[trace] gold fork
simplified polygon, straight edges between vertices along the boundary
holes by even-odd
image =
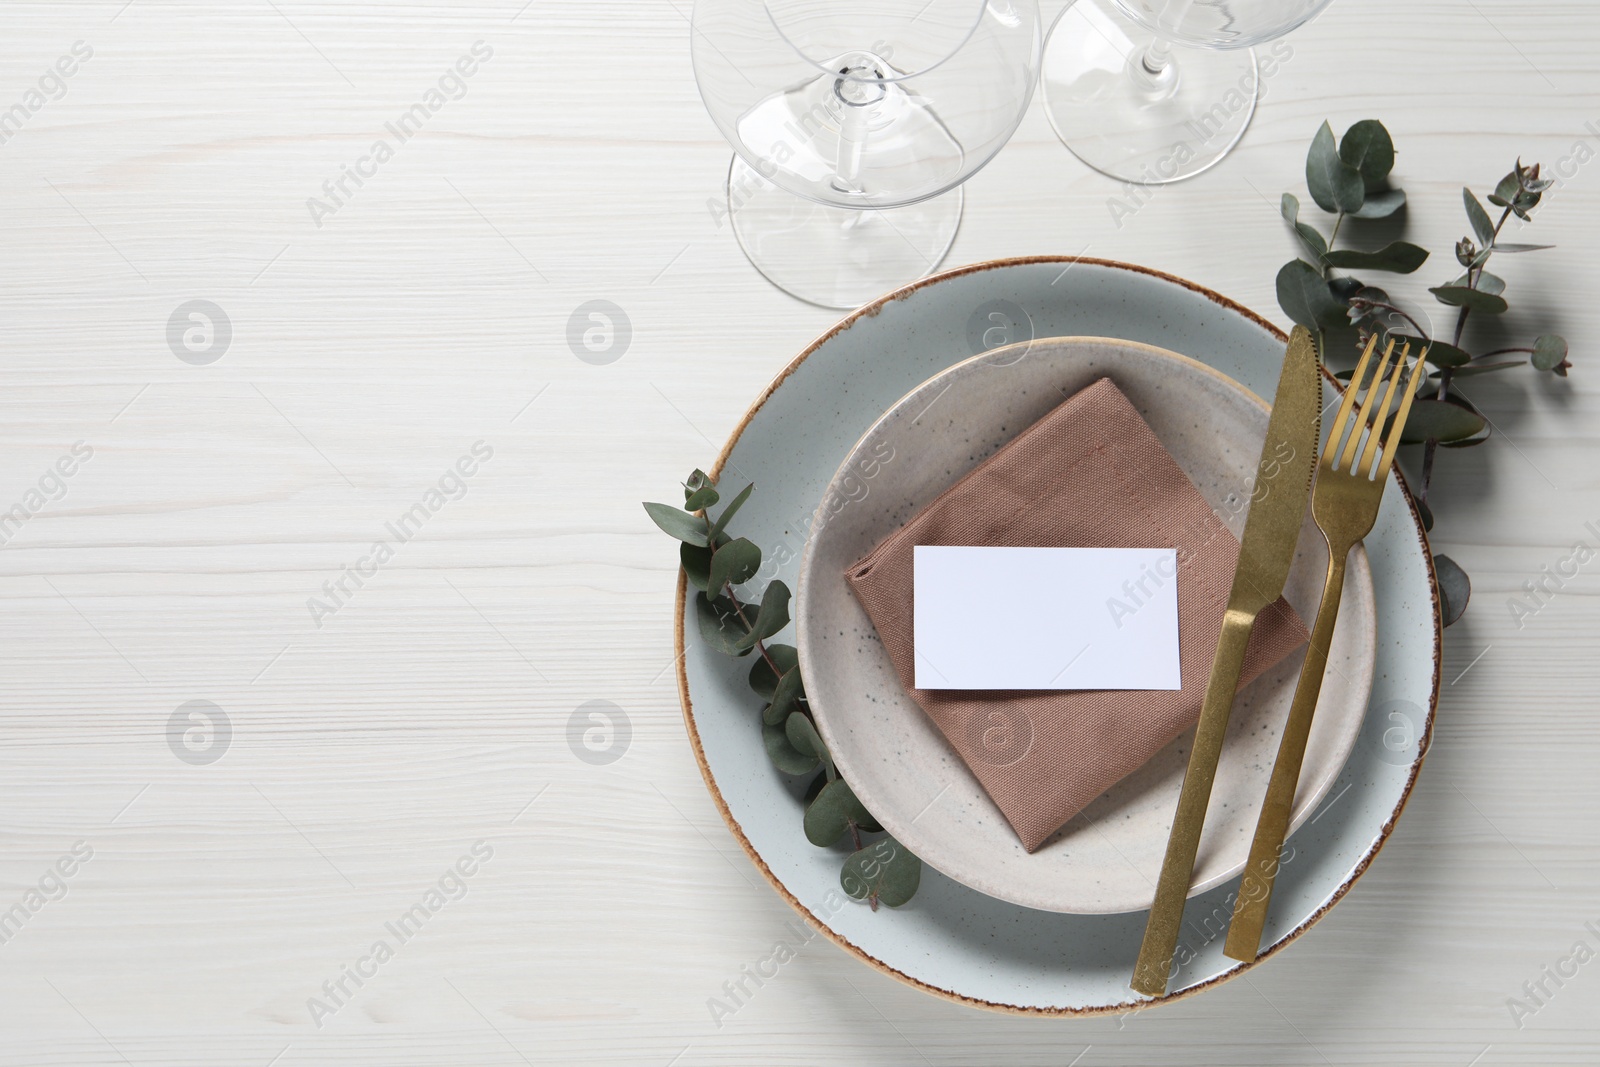
[[[1347,388],[1321,459],[1312,496],[1312,515],[1328,546],[1329,559],[1323,594],[1235,904],[1224,951],[1230,958],[1250,962],[1257,956],[1315,708],[1320,691],[1341,596],[1347,557],[1352,548],[1372,530],[1427,352],[1420,354],[1405,382],[1397,412],[1393,406],[1410,350],[1407,344],[1382,390],[1395,343],[1391,338],[1380,363],[1366,384],[1359,412],[1354,407],[1376,345],[1376,335],[1369,342]]]

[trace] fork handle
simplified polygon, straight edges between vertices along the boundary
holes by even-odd
[[[1341,601],[1349,544],[1341,551],[1331,544],[1324,590],[1258,822],[1224,946],[1225,956],[1250,963],[1257,957],[1282,849],[1287,835],[1309,733],[1326,668],[1332,636]]]

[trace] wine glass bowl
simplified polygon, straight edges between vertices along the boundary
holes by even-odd
[[[1043,60],[1042,87],[1047,115],[1061,140],[1089,166],[1124,182],[1159,184],[1191,177],[1218,163],[1238,143],[1253,116],[1262,76],[1253,47],[1283,36],[1318,14],[1332,0],[1072,0],[1052,28]],[[1271,65],[1283,61],[1275,45]]]
[[[849,307],[931,271],[942,260],[960,220],[960,194],[926,205],[957,187],[997,154],[1019,125],[1037,79],[1042,37],[1035,0],[698,0],[694,10],[691,47],[696,76],[709,115],[736,152],[729,176],[729,217],[747,255],[768,278],[795,295],[826,306]]]
[[[1248,48],[1268,42],[1291,32],[1318,14],[1332,0],[1287,0],[1243,2],[1236,0],[1180,0],[1115,0],[1122,12],[1168,42],[1188,47],[1221,50]]]

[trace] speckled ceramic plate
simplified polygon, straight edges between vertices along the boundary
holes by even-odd
[[[1102,260],[1043,257],[971,265],[931,276],[862,307],[801,352],[756,402],[725,446],[715,468],[735,486],[751,479],[761,486],[739,517],[740,532],[764,546],[782,578],[794,585],[813,511],[846,453],[894,401],[938,371],[1002,343],[1052,336],[1121,337],[1184,352],[1263,396],[1272,394],[1286,338],[1271,324],[1209,290],[1160,272]],[[691,606],[680,577],[677,615],[678,679],[688,735],[709,789],[736,839],[777,892],[837,944],[861,961],[932,994],[987,1008],[1033,1014],[1113,1014],[1145,1002],[1127,989],[1145,919],[1144,912],[1085,915],[1037,911],[984,895],[928,868],[916,898],[903,909],[872,912],[839,893],[839,852],[809,846],[800,830],[799,786],[778,775],[766,758],[745,677],[749,665],[684,641]],[[1434,582],[1422,528],[1402,483],[1391,484],[1366,548],[1374,582],[1378,640],[1372,696],[1355,749],[1325,800],[1289,842],[1264,937],[1266,959],[1296,938],[1348,892],[1386,840],[1420,770],[1438,693],[1440,632]],[[1220,950],[1235,880],[1191,898],[1168,1000],[1202,991],[1255,966],[1230,961]]]
[[[1193,736],[1189,730],[1090,805],[1030,855],[976,778],[903,688],[873,627],[842,576],[848,567],[915,515],[919,508],[1071,395],[1104,376],[1115,381],[1235,537],[1241,533],[1270,408],[1261,399],[1206,365],[1150,345],[1100,338],[1049,338],[996,348],[936,374],[893,405],[844,458],[817,510],[801,565],[794,618],[811,709],[845,779],[885,828],[934,868],[974,889],[1024,906],[1058,912],[1101,913],[1146,910],[1152,901]],[[1303,657],[1300,651],[1241,689],[1235,702],[1199,850],[1191,895],[1219,885],[1242,871]],[[1371,687],[1376,627],[1371,574],[1362,551],[1354,553],[1290,827],[1298,828],[1332,787],[1359,734]],[[1326,547],[1308,511],[1285,596],[1305,620],[1314,617],[1327,564]]]

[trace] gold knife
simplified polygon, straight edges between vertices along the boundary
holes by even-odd
[[[1130,987],[1136,992],[1157,997],[1166,992],[1201,832],[1247,645],[1257,615],[1281,595],[1292,561],[1308,500],[1320,429],[1322,389],[1314,340],[1307,328],[1296,327],[1288,344],[1256,476],[1228,604],[1162,868]]]

